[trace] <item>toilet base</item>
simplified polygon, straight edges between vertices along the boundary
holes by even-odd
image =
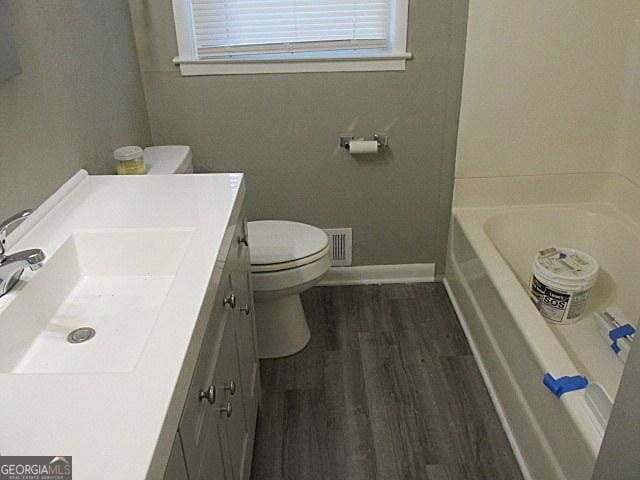
[[[255,304],[259,357],[263,359],[285,357],[297,353],[306,347],[311,337],[311,333],[306,320],[300,297],[298,294],[272,299],[256,299]]]

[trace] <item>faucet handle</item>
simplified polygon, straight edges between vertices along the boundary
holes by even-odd
[[[12,227],[25,220],[34,210],[28,209],[20,212],[16,214],[1,222],[0,223],[0,257],[5,255],[5,250],[4,245],[7,237],[7,230]]]

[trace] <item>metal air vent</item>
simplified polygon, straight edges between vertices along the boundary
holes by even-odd
[[[324,229],[324,232],[328,235],[331,254],[331,262],[332,266],[350,266],[352,263],[352,228],[340,228],[338,229]]]

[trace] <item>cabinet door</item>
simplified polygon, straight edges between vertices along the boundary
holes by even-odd
[[[225,467],[223,457],[222,446],[216,437],[216,431],[219,418],[217,407],[223,394],[215,385],[214,374],[220,354],[222,333],[233,311],[222,303],[230,294],[229,275],[223,273],[214,301],[206,329],[203,341],[187,396],[179,428],[189,475],[192,480],[203,478],[218,480],[225,478]]]
[[[211,434],[204,449],[204,457],[201,470],[197,480],[232,480],[236,478],[234,460],[244,448],[242,436],[237,434],[238,430],[237,425],[238,419],[242,418],[243,411],[235,405],[239,392],[236,386],[238,374],[238,367],[235,340],[235,329],[233,319],[235,312],[227,305],[229,314],[225,316],[226,321],[220,334],[219,348],[212,380],[216,393],[216,402],[210,406],[210,410],[213,414],[208,427]]]
[[[217,409],[219,413],[218,424],[218,437],[222,443],[227,462],[235,480],[247,479],[249,472],[245,460],[249,455],[250,444],[246,424],[242,386],[238,361],[238,350],[236,320],[239,313],[236,309],[229,317],[223,336],[219,359],[215,371],[214,382],[218,391],[223,392]]]
[[[219,425],[219,421],[213,421],[208,426],[211,430],[212,435],[208,436],[202,452],[202,461],[200,470],[198,476],[191,480],[232,480],[231,465],[224,460],[228,457],[224,447],[224,442],[220,440],[218,431]]]
[[[185,459],[183,453],[182,445],[180,440],[180,436],[176,433],[167,467],[163,479],[166,480],[189,480],[186,468]]]

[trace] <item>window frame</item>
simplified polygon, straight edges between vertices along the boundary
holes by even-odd
[[[174,64],[179,65],[182,76],[242,74],[325,72],[404,71],[406,67],[406,61],[413,57],[407,50],[407,40],[409,0],[391,0],[389,47],[385,49],[355,51],[351,50],[331,52],[323,52],[246,56],[203,59],[198,58],[192,21],[190,0],[172,0],[178,50],[178,56],[173,59]]]

